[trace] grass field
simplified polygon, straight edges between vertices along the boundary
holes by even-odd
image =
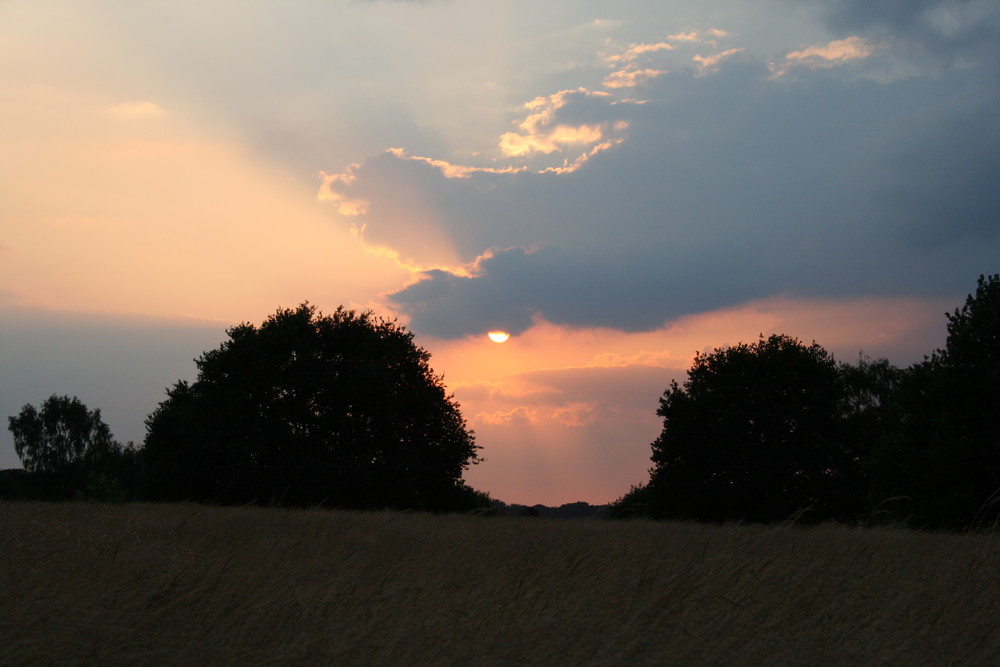
[[[804,528],[595,521],[553,521],[519,518],[136,504],[130,505],[7,503],[0,505],[0,664],[283,664],[290,663],[432,665],[615,664],[1000,664],[1000,537],[984,534],[934,534],[828,526]]]

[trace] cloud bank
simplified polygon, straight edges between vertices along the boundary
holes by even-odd
[[[1000,135],[996,130],[1000,41],[994,39],[1000,11],[980,3],[881,3],[879,11],[859,2],[824,4],[822,17],[837,38],[788,48],[776,57],[739,46],[736,30],[680,31],[648,43],[629,43],[597,60],[590,80],[602,80],[602,91],[581,86],[537,97],[525,104],[511,131],[500,132],[484,166],[457,167],[445,161],[389,151],[324,180],[324,194],[355,218],[365,243],[393,248],[416,266],[436,266],[387,298],[419,333],[452,339],[499,327],[520,334],[538,321],[646,332],[678,317],[778,295],[843,298],[948,294],[965,290],[979,272],[993,272],[1000,240],[1000,199],[993,180],[1000,171]]]

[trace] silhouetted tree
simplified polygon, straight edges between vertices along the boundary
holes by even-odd
[[[99,409],[89,410],[77,397],[59,396],[53,395],[44,401],[40,411],[30,404],[24,405],[18,417],[8,417],[8,428],[12,433],[16,452],[27,472],[54,472],[76,462],[102,458],[118,447],[108,427],[103,421]]]
[[[849,391],[838,364],[819,344],[805,345],[785,335],[772,335],[753,344],[742,344],[697,355],[683,385],[673,382],[661,399],[658,415],[664,418],[664,429],[652,446],[654,464],[648,492],[654,515],[715,521],[742,520],[770,522],[786,519],[804,509],[803,521],[854,517],[862,511],[865,488],[859,446],[848,423]]]
[[[194,383],[178,382],[168,393],[168,397],[147,420],[146,458],[151,492],[157,497],[233,502],[327,503],[342,506],[365,507],[384,506],[446,510],[468,501],[468,489],[461,484],[462,471],[478,460],[475,442],[453,398],[446,395],[441,379],[428,368],[429,354],[413,343],[413,335],[393,322],[341,308],[329,316],[304,303],[295,310],[280,309],[259,327],[247,323],[228,329],[228,341],[197,359],[198,377]]]
[[[29,478],[25,482],[28,495],[36,497],[63,498],[72,497],[86,482],[88,473],[103,474],[123,485],[116,476],[135,475],[134,463],[137,459],[134,447],[124,447],[114,439],[108,426],[103,422],[99,409],[90,410],[76,397],[51,395],[42,405],[40,410],[29,404],[24,405],[18,416],[8,417],[8,428],[13,436],[15,449]]]
[[[919,527],[959,529],[995,520],[1000,512],[1000,504],[990,502],[1000,491],[1000,275],[979,276],[976,293],[968,296],[964,306],[947,315],[947,346],[909,369],[902,377],[898,395],[899,425],[879,440],[872,458],[872,503],[881,511]]]

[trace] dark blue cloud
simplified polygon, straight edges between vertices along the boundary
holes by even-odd
[[[1000,63],[988,62],[991,53],[995,54],[1000,32],[1000,7],[991,0],[818,0],[828,28],[841,33],[856,33],[892,39],[898,47],[906,44],[914,50],[923,49],[944,58],[942,65],[963,67],[969,64],[969,58],[986,59],[984,64],[995,69]]]
[[[425,229],[411,213],[424,210],[466,263],[493,247],[472,278],[437,270],[389,296],[419,332],[452,338],[499,327],[522,332],[535,316],[566,325],[615,327],[627,331],[650,330],[673,318],[779,294],[807,297],[942,296],[967,292],[978,274],[995,272],[1000,249],[1000,200],[994,180],[1000,171],[1000,137],[995,120],[1000,98],[995,63],[1000,61],[1000,42],[976,46],[989,51],[954,67],[949,55],[926,75],[898,66],[916,42],[881,43],[870,56],[824,69],[796,68],[793,76],[775,78],[767,62],[747,54],[705,77],[692,67],[680,67],[635,92],[646,104],[615,103],[617,99],[581,95],[558,111],[558,123],[628,122],[625,143],[599,154],[574,173],[473,174],[467,179],[448,178],[431,165],[385,154],[364,164],[345,194],[370,200],[365,238],[432,262]],[[864,5],[846,2],[829,5],[828,22],[846,28],[892,30],[906,37],[941,27],[929,19],[942,3]]]

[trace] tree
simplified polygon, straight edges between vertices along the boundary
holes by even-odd
[[[788,336],[774,335],[753,344],[743,344],[696,356],[683,386],[674,381],[660,400],[658,415],[664,418],[663,431],[652,445],[653,461],[648,497],[654,514],[667,517],[717,521],[742,520],[767,522],[784,520],[804,510],[803,521],[854,517],[862,511],[865,482],[860,464],[861,453],[848,425],[849,392],[837,362],[817,343],[807,346]]]
[[[62,499],[71,498],[87,484],[88,475],[103,475],[109,482],[120,485],[124,496],[127,483],[133,486],[139,474],[137,451],[131,446],[124,447],[114,439],[108,426],[103,422],[99,409],[90,410],[76,397],[51,395],[42,405],[40,410],[27,403],[17,416],[8,417],[8,427],[13,435],[15,450],[25,470],[25,475],[16,486],[22,491],[10,494],[24,497]]]
[[[259,327],[247,323],[228,329],[228,341],[197,359],[198,377],[194,383],[179,382],[168,391],[168,397],[147,420],[145,451],[151,493],[158,497],[204,500],[228,503],[256,501],[299,504],[326,503],[339,506],[447,509],[468,494],[460,479],[465,468],[478,461],[477,446],[453,398],[445,393],[441,380],[428,366],[430,354],[413,343],[413,335],[392,321],[341,308],[326,316],[307,303],[294,310],[280,309]]]
[[[948,315],[946,346],[907,370],[900,385],[898,398],[899,426],[877,442],[872,462],[872,502],[895,517],[919,527],[961,529],[995,520],[1000,510],[993,500],[1000,489],[1000,275],[979,277],[975,294],[969,294],[963,306]]]
[[[90,410],[76,397],[51,395],[43,404],[40,411],[30,404],[24,405],[18,417],[8,417],[8,428],[13,435],[15,449],[26,472],[58,472],[78,463],[93,463],[106,458],[121,449],[121,445],[115,441],[108,426],[102,421],[100,409]]]

